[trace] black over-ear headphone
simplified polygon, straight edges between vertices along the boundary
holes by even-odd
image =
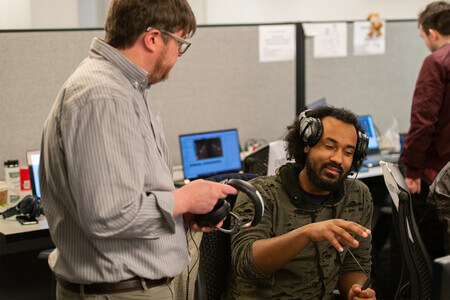
[[[40,216],[43,212],[43,211],[40,200],[37,196],[28,195],[23,198],[17,205],[11,208],[10,208],[2,213],[3,218],[7,218],[17,214],[28,214],[30,218],[34,218]]]
[[[228,179],[221,182],[223,184],[228,184],[245,193],[251,200],[254,206],[255,214],[252,220],[246,224],[242,223],[238,216],[237,216],[231,212],[231,207],[230,203],[223,199],[219,199],[212,211],[206,214],[200,215],[195,215],[194,219],[200,227],[213,227],[229,215],[232,215],[236,220],[234,227],[229,230],[221,228],[218,228],[218,230],[228,234],[232,234],[237,233],[240,229],[247,228],[254,226],[259,222],[264,212],[264,205],[263,200],[258,190],[252,185],[244,180],[236,179]]]
[[[323,131],[323,125],[321,119],[314,117],[306,116],[310,110],[306,110],[299,114],[299,134],[303,142],[307,145],[311,147],[318,143],[322,135]],[[366,156],[369,139],[366,133],[362,131],[357,130],[357,143],[353,159],[352,166],[350,171],[357,172],[360,168]]]

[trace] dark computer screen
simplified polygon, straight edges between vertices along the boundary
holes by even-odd
[[[181,151],[184,174],[185,178],[191,179],[210,176],[221,173],[239,171],[241,168],[240,149],[237,129],[225,130],[181,135],[179,139]]]
[[[373,121],[372,116],[368,115],[364,116],[358,116],[357,118],[362,127],[367,134],[369,138],[368,150],[369,149],[378,149],[379,147],[376,131],[375,132],[375,127]]]

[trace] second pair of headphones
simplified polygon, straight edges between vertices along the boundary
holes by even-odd
[[[12,216],[17,214],[21,214],[28,215],[29,217],[33,219],[36,217],[40,216],[43,212],[43,211],[40,200],[38,197],[30,195],[26,195],[15,207],[10,208],[2,213],[3,218],[8,218]]]
[[[302,140],[305,144],[311,147],[318,143],[322,135],[323,131],[323,126],[321,118],[311,117],[307,114],[312,110],[304,110],[299,116],[299,133]],[[357,130],[357,143],[353,159],[352,166],[350,171],[357,172],[360,168],[366,156],[369,139],[366,133],[362,131]]]
[[[218,228],[219,231],[229,234],[233,234],[238,232],[241,229],[252,227],[258,223],[263,215],[264,211],[264,203],[262,197],[257,189],[252,185],[244,180],[236,179],[227,179],[221,182],[223,184],[227,184],[246,194],[253,203],[255,212],[253,219],[247,223],[242,223],[238,216],[231,212],[231,206],[229,202],[223,199],[219,199],[211,212],[201,215],[195,215],[194,219],[200,227],[213,227],[215,226],[229,215],[232,215],[236,220],[234,227],[228,230],[223,228]]]

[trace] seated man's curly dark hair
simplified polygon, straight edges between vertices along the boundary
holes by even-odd
[[[298,115],[293,123],[287,127],[288,132],[284,140],[287,142],[286,149],[288,159],[294,159],[297,164],[304,166],[306,158],[306,153],[303,151],[306,145],[300,137]],[[357,131],[365,132],[364,131],[357,119],[356,115],[349,110],[342,108],[338,108],[331,106],[320,106],[316,108],[311,110],[307,114],[308,117],[313,117],[318,118],[322,120],[325,117],[330,116],[349,124],[352,124]]]

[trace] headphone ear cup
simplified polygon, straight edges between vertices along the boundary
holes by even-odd
[[[27,195],[18,205],[18,209],[21,214],[27,214],[31,217],[29,218],[34,218],[40,215],[42,210],[40,199],[35,196]]]
[[[202,227],[213,227],[217,225],[222,220],[227,217],[231,210],[231,206],[228,202],[223,199],[219,199],[211,212],[201,215],[195,215],[195,220],[198,225]]]
[[[307,117],[306,114],[309,110],[306,110],[301,113],[299,117],[299,134],[302,140],[305,144],[309,146],[313,146],[318,143],[321,137],[323,131],[323,127],[321,119],[312,117]]]
[[[40,216],[42,209],[40,201],[40,199],[36,197],[33,197],[32,208],[30,214],[29,212],[30,218],[35,218],[39,216]]]
[[[321,137],[323,132],[323,128],[321,119],[315,118],[313,118],[313,122],[311,124],[311,135],[308,142],[309,142],[309,145],[312,146],[316,145],[319,141]]]
[[[357,146],[355,152],[351,171],[357,172],[360,168],[367,154],[367,151],[369,139],[366,133],[359,131],[358,132],[358,137]]]

